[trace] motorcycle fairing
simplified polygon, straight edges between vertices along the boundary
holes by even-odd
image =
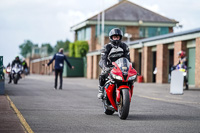
[[[105,89],[109,100],[111,104],[114,108],[116,111],[117,109],[117,107],[113,98],[113,92],[115,88],[115,85],[114,84],[110,84],[107,89],[105,86]]]

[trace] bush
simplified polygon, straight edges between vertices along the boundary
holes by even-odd
[[[70,43],[69,46],[69,57],[75,57],[75,43]]]
[[[72,57],[77,57],[75,58],[81,57],[85,57],[89,49],[89,46],[87,41],[77,41],[73,43],[70,43],[69,48],[69,56]]]
[[[87,41],[76,41],[75,44],[75,57],[85,57],[89,49],[89,46]]]

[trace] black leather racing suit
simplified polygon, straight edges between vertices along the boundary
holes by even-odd
[[[105,70],[105,68],[112,66],[112,62],[114,62],[118,59],[122,57],[124,57],[128,59],[130,62],[130,56],[129,49],[127,45],[124,43],[122,42],[118,45],[120,46],[116,46],[111,43],[106,44],[102,50],[101,53],[101,60],[99,61],[99,65],[103,71],[102,72],[99,77],[99,84],[100,86],[104,86],[106,77],[108,76],[108,74]]]

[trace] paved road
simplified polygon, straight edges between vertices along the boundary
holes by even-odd
[[[184,91],[184,95],[173,95],[169,94],[169,84],[162,85],[160,84],[135,84],[135,88],[130,110],[129,116],[127,120],[119,120],[117,113],[111,116],[103,115],[102,103],[96,98],[98,80],[89,80],[82,78],[64,78],[63,90],[53,90],[53,86],[54,76],[45,76],[31,75],[19,81],[19,85],[9,84],[5,84],[6,92],[19,110],[35,133],[85,133],[83,132],[92,133],[99,133],[103,132],[116,133],[170,133],[200,133],[200,89],[193,89],[188,91]]]

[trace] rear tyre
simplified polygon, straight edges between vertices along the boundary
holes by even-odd
[[[124,120],[128,117],[130,104],[129,94],[129,90],[127,89],[122,89],[120,98],[120,102],[118,106],[118,114],[119,118]]]

